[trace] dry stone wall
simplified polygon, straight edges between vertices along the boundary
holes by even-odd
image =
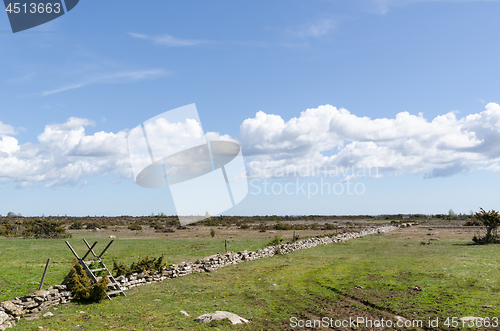
[[[47,308],[68,302],[72,299],[72,295],[65,285],[57,285],[47,290],[42,290],[34,292],[33,294],[0,303],[0,330],[3,331],[8,328],[14,326],[16,321],[18,321],[21,317],[32,318],[39,312]]]
[[[223,254],[217,254],[192,262],[185,262],[165,267],[162,271],[151,275],[144,273],[137,273],[127,276],[115,277],[124,291],[134,287],[200,272],[210,272],[228,265],[232,265],[247,261],[269,257],[279,254],[286,254],[295,251],[338,242],[344,242],[348,240],[374,234],[379,234],[399,229],[393,225],[384,227],[363,229],[359,232],[349,232],[332,237],[312,238],[291,243],[287,243],[268,247],[254,251],[230,252]],[[72,295],[65,285],[57,285],[46,290],[42,290],[29,295],[0,303],[0,331],[13,326],[21,317],[32,318],[39,317],[35,314],[49,307],[68,302],[72,300]],[[404,227],[413,225],[410,223],[406,223]]]

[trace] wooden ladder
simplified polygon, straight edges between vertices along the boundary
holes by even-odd
[[[75,256],[82,267],[93,282],[96,283],[98,282],[100,277],[97,277],[95,273],[105,271],[110,281],[108,284],[107,298],[111,300],[110,296],[120,294],[126,296],[123,289],[121,288],[119,283],[118,283],[104,263],[102,262],[101,258],[113,242],[113,240],[107,245],[100,255],[96,255],[93,249],[97,243],[97,240],[91,247],[85,239],[82,239],[88,248],[88,250],[85,255],[81,259],[69,243],[68,241],[65,241],[67,245]],[[89,266],[94,263],[97,263],[101,265],[101,268],[94,269],[90,269]],[[94,256],[94,260],[85,260],[90,252]]]

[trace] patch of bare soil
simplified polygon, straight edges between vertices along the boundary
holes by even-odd
[[[277,330],[360,330],[368,331],[393,330],[425,330],[420,328],[406,327],[397,327],[396,323],[401,317],[386,311],[378,309],[366,303],[350,297],[337,293],[339,296],[335,302],[323,302],[320,308],[325,313],[320,316],[314,313],[308,312],[304,312],[295,316],[295,319],[288,321],[284,325],[280,326],[272,323],[272,329]]]

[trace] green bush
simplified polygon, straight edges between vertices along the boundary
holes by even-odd
[[[500,215],[498,211],[492,210],[487,212],[482,208],[480,208],[480,212],[475,212],[474,217],[486,227],[487,234],[482,238],[474,236],[473,241],[476,243],[486,244],[493,243],[500,243],[500,238],[497,233],[497,229],[500,225]]]
[[[274,226],[275,230],[289,230],[293,229],[293,226],[289,224],[284,224],[280,222],[277,222]]]
[[[314,223],[310,225],[310,229],[315,230],[321,227],[319,225],[318,223]]]
[[[114,265],[112,270],[115,275],[115,277],[122,276],[122,275],[125,276],[131,274],[130,269],[128,266],[123,263],[117,263],[114,259]]]
[[[91,285],[91,282],[83,268],[79,263],[75,263],[68,276],[67,277],[66,281],[69,287],[72,292],[74,300],[78,301],[87,302],[99,302],[103,300],[107,297],[107,285],[109,282],[107,276],[103,276],[97,283]]]
[[[100,224],[98,222],[94,221],[90,221],[90,222],[85,223],[86,229],[92,230],[92,229],[96,228],[100,228]]]
[[[96,261],[94,261],[87,267],[92,270],[97,269],[101,269],[105,266],[100,262]],[[94,272],[94,274],[97,278],[98,277],[106,275],[108,273],[104,270],[100,270],[102,271]]]
[[[213,237],[215,236],[215,231],[212,227],[210,230],[210,234],[212,238]]]
[[[268,242],[268,246],[275,246],[280,244],[283,240],[280,235],[275,235],[273,239],[269,244]]]
[[[133,231],[141,231],[142,229],[142,227],[138,224],[132,224],[128,226],[128,230],[129,229]]]
[[[75,221],[74,224],[73,222],[69,228],[70,229],[74,230],[78,230],[83,229],[83,225],[81,221]]]
[[[47,220],[43,219],[39,219],[34,218],[34,219],[24,219],[21,225],[24,229],[21,234],[22,236],[27,237],[32,237],[36,239],[50,239],[71,238],[72,234],[66,233],[66,230],[59,221],[49,219]]]
[[[152,274],[158,271],[161,271],[165,264],[163,261],[164,257],[163,255],[158,258],[151,258],[147,256],[137,262],[133,262],[129,267],[125,264],[114,261],[114,265],[112,270],[116,277],[121,276],[127,276],[134,273],[139,273],[144,272],[150,274]]]
[[[323,229],[324,230],[336,230],[337,228],[338,227],[333,224],[327,223],[325,223]]]

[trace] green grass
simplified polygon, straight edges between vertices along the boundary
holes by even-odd
[[[31,293],[37,290],[48,258],[52,258],[48,273],[44,283],[44,288],[57,284],[60,284],[71,268],[74,257],[65,243],[65,239],[36,239],[6,238],[0,237],[0,298],[0,302]],[[147,255],[151,257],[158,257],[164,254],[164,260],[168,263],[176,263],[192,261],[224,251],[224,241],[219,238],[193,238],[173,239],[166,237],[162,239],[141,239],[140,235],[131,232],[126,235],[120,235],[121,239],[116,240],[104,255],[103,260],[109,268],[113,267],[113,258],[120,262],[129,263],[137,261]],[[87,249],[82,239],[85,238],[91,246],[94,241],[99,241],[95,249],[96,254],[100,254],[110,240],[109,233],[99,233],[82,230],[73,232],[73,238],[67,240],[82,258]],[[229,247],[234,251],[259,249],[265,247],[269,240],[234,240],[229,243]]]
[[[33,321],[20,320],[17,325],[19,330],[38,330],[39,326],[53,330],[107,330],[111,329],[132,330],[288,330],[292,315],[303,320],[323,317],[346,318],[364,315],[379,317],[384,314],[396,314],[412,319],[420,319],[471,316],[500,317],[500,265],[498,261],[499,245],[479,246],[466,245],[471,239],[443,239],[430,245],[420,245],[419,239],[407,239],[397,232],[384,235],[376,235],[339,243],[229,266],[209,274],[201,273],[136,288],[126,292],[128,297],[118,297],[100,304],[86,305],[75,303],[60,305],[57,310],[51,309],[55,316]],[[147,242],[137,239],[117,244],[113,249],[114,254],[133,253],[137,256],[165,254],[188,260],[215,253],[221,243],[203,239],[195,239],[164,242],[151,240]],[[201,325],[193,321],[196,316],[216,310],[227,310],[252,321],[249,325],[228,326],[224,323],[213,325]],[[251,246],[263,246],[264,242],[242,243]],[[408,288],[416,285],[423,289],[419,293]],[[179,310],[186,310],[192,317],[181,316]],[[64,247],[60,250],[68,255],[69,251]],[[359,285],[365,287],[360,290],[354,288]],[[42,246],[49,241],[37,242]],[[493,305],[493,309],[482,306]]]

